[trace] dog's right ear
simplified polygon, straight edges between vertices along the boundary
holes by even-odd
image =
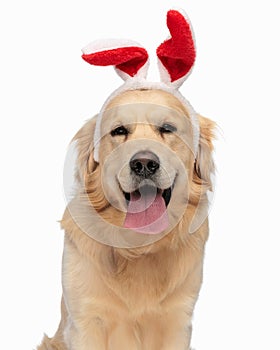
[[[94,147],[93,137],[95,129],[96,122],[96,118],[94,117],[87,122],[76,134],[72,140],[72,143],[75,143],[76,157],[76,164],[75,177],[76,181],[80,184],[84,184],[88,176],[93,173],[96,168],[98,164],[95,161],[93,157]]]

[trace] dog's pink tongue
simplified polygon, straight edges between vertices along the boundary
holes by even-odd
[[[130,199],[124,225],[125,228],[129,228],[135,230],[136,232],[148,234],[155,234],[159,233],[163,231],[168,227],[169,223],[167,212],[164,200],[161,193],[156,193],[141,195],[134,192],[130,194]]]

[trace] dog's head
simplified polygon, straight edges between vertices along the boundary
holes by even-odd
[[[71,213],[83,231],[111,245],[120,237],[131,246],[147,244],[162,237],[179,225],[181,234],[196,231],[207,215],[207,190],[211,190],[210,174],[213,170],[213,163],[211,158],[213,129],[213,123],[203,117],[199,117],[178,90],[190,73],[194,63],[196,54],[191,25],[187,17],[182,11],[170,10],[167,14],[167,23],[171,36],[156,49],[161,77],[161,82],[150,82],[146,80],[148,65],[148,53],[144,48],[132,41],[96,41],[83,48],[83,59],[92,65],[103,66],[113,65],[125,83],[121,87],[112,93],[104,104],[99,114],[85,125],[76,136],[78,153],[77,174],[79,189]],[[139,240],[139,236],[150,236],[145,242]]]
[[[189,224],[198,206],[202,204],[207,205],[206,192],[211,189],[210,175],[213,170],[213,162],[211,157],[214,122],[199,116],[200,134],[198,152],[194,155],[192,123],[188,112],[182,103],[173,95],[159,90],[136,90],[125,92],[114,98],[108,105],[104,113],[100,127],[101,134],[99,150],[99,163],[95,162],[93,155],[94,150],[93,139],[95,124],[95,119],[90,120],[78,133],[75,138],[78,151],[77,176],[80,187],[79,196],[86,197],[93,210],[101,216],[105,222],[115,227],[124,228],[129,232],[159,235],[166,234],[187,220]]]

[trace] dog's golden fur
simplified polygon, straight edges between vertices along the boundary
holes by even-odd
[[[85,234],[72,217],[70,210],[67,207],[61,223],[65,231],[65,240],[62,277],[63,287],[61,314],[61,322],[57,332],[51,340],[46,335],[38,350],[179,350],[189,349],[191,333],[191,319],[202,281],[202,268],[205,243],[208,237],[208,222],[207,218],[193,234],[189,234],[189,227],[198,206],[206,200],[206,191],[211,188],[210,174],[213,170],[213,163],[211,158],[214,123],[199,115],[200,131],[199,150],[195,162],[192,153],[182,154],[182,147],[172,143],[168,144],[183,160],[189,176],[189,188],[188,203],[185,207],[181,219],[170,232],[158,241],[146,246],[134,248],[115,248],[97,241]],[[110,135],[104,137],[103,144],[100,153],[100,164],[95,163],[93,159],[93,136],[95,125],[95,119],[91,119],[75,136],[78,149],[77,178],[85,187],[78,196],[86,195],[95,209],[103,219],[117,226],[122,226],[124,214],[109,203],[102,189],[102,162],[114,146],[110,145]],[[183,105],[173,96],[164,91],[132,91],[124,93],[113,100],[108,108],[125,104],[142,102],[162,105],[183,113],[188,118],[188,114]],[[156,138],[152,130],[144,132],[146,138]],[[141,129],[135,128],[134,138],[141,137]]]

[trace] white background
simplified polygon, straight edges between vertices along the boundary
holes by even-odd
[[[34,349],[41,339],[43,332],[53,335],[59,322],[60,275],[63,234],[57,221],[61,218],[65,205],[62,179],[64,158],[69,141],[85,120],[97,113],[105,98],[122,83],[111,68],[94,68],[82,61],[80,49],[94,39],[110,37],[129,38],[139,41],[154,55],[155,49],[169,34],[165,24],[166,11],[174,6],[185,8],[191,20],[196,34],[197,60],[193,72],[181,90],[198,112],[216,121],[220,130],[216,144],[217,184],[215,200],[210,216],[211,234],[206,253],[204,281],[195,312],[192,345],[196,350],[280,349],[279,328],[280,324],[279,241],[279,117],[279,39],[280,27],[278,2],[270,0],[202,1],[198,0],[180,1],[89,1],[38,1],[26,0],[1,3],[0,13],[1,57],[0,73],[1,95],[0,111],[1,125],[1,243],[0,247],[1,289],[0,307],[1,329],[0,349]],[[151,67],[151,79],[158,79],[155,61]]]

